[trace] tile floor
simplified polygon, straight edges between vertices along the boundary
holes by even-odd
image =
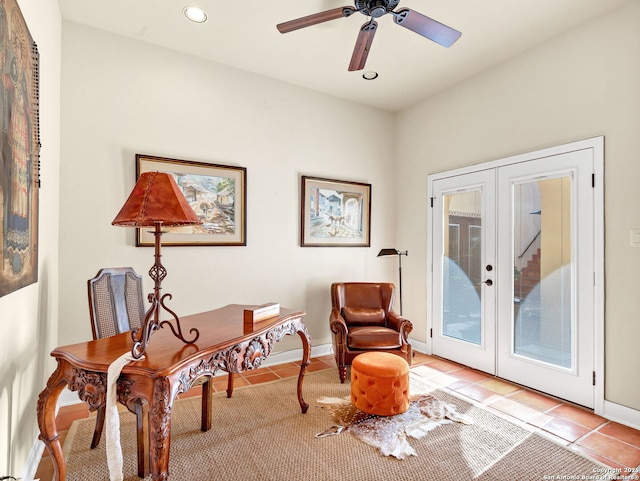
[[[415,373],[471,399],[532,426],[559,442],[625,474],[631,473],[640,476],[640,431],[628,427],[593,414],[591,410],[535,392],[444,359],[416,353],[411,369]],[[300,367],[293,362],[264,368],[236,375],[235,386],[237,387],[266,382],[297,375]],[[89,414],[85,403],[61,408],[56,420],[62,443],[73,420],[86,418]],[[46,449],[34,478],[49,481],[53,475],[53,468]],[[307,369],[308,373],[336,366],[333,355],[313,358]],[[219,376],[214,382],[215,391],[226,391],[226,376]],[[196,387],[184,395],[192,396],[201,394]]]

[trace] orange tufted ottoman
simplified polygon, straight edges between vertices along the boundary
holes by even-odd
[[[351,403],[361,411],[371,414],[387,416],[403,413],[409,408],[409,365],[404,359],[394,354],[383,352],[368,352],[358,355],[353,359],[351,367]]]

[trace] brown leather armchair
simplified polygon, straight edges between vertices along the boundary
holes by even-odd
[[[346,377],[346,368],[358,354],[369,351],[381,351],[393,353],[402,357],[411,365],[412,349],[409,339],[409,335],[413,328],[412,322],[393,311],[393,304],[395,296],[395,284],[389,283],[348,282],[350,283],[332,283],[331,288],[332,309],[329,320],[335,356],[339,371],[340,381],[344,384]]]

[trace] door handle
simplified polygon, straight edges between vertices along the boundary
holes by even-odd
[[[487,286],[491,286],[493,285],[493,281],[491,279],[487,279],[483,281],[482,280],[481,284],[483,283],[487,285]]]

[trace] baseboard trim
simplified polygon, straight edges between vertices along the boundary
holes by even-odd
[[[44,452],[45,446],[43,442],[36,440],[30,452],[27,460],[25,464],[24,471],[22,474],[21,479],[25,481],[33,481]]]
[[[428,354],[430,354],[427,343],[413,339],[411,339],[412,350],[416,352]]]
[[[605,400],[603,413],[601,415],[607,419],[640,430],[640,411],[629,407]]]

